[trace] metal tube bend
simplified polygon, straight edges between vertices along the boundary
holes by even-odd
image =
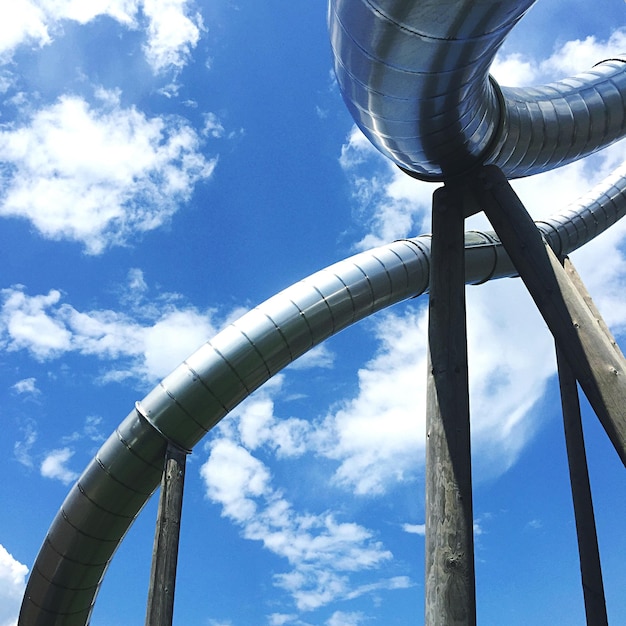
[[[424,180],[439,180],[468,172],[477,165],[495,164],[510,178],[522,177],[556,168],[588,155],[623,137],[626,132],[626,58],[614,57],[577,76],[548,85],[525,89],[501,87],[489,74],[490,65],[508,33],[536,0],[415,0],[329,0],[328,21],[336,76],[345,102],[360,129],[379,150],[407,172]]]

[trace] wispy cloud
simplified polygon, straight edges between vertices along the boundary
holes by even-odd
[[[272,486],[273,479],[269,468],[236,441],[225,436],[211,442],[209,458],[201,468],[208,498],[222,506],[223,515],[241,527],[243,536],[248,539],[262,542],[265,548],[288,561],[292,570],[273,576],[276,586],[285,590],[292,596],[298,609],[305,611],[313,610],[341,598],[349,598],[356,590],[350,583],[350,573],[379,567],[392,556],[367,529],[355,523],[339,521],[333,513],[298,513],[281,492]],[[388,588],[394,584],[384,580],[381,586]]]
[[[366,616],[359,612],[353,612],[335,611],[326,623],[326,626],[358,626],[366,622]]]
[[[217,139],[224,137],[226,131],[222,123],[216,114],[212,112],[208,112],[204,114],[204,126],[201,134]]]
[[[88,415],[85,420],[82,430],[78,430],[69,435],[65,436],[61,440],[63,444],[72,443],[85,440],[94,443],[102,443],[106,438],[106,437],[101,428],[103,420],[100,416],[94,415]]]
[[[326,345],[322,344],[310,350],[294,362],[289,368],[298,370],[316,367],[323,368],[330,368],[333,366],[335,359],[335,354]]]
[[[32,468],[34,464],[33,461],[31,451],[38,438],[38,434],[35,421],[31,419],[32,420],[27,420],[22,429],[23,438],[14,443],[14,456],[19,463],[28,468]]]
[[[382,157],[355,125],[341,150],[340,163],[351,183],[357,222],[365,227],[366,233],[355,247],[362,250],[381,245],[402,237],[412,232],[416,234],[429,228],[429,219],[432,188],[427,185],[417,184],[387,160]]]
[[[211,176],[217,160],[207,160],[199,151],[199,138],[192,128],[180,120],[149,118],[134,108],[122,108],[116,93],[100,90],[100,106],[94,107],[77,96],[63,96],[54,104],[33,113],[27,124],[0,131],[0,159],[4,162],[0,174],[4,189],[0,197],[0,216],[27,218],[45,238],[79,241],[89,254],[100,254],[109,246],[123,244],[133,235],[155,229],[164,224],[189,197],[196,183]]]
[[[296,614],[275,613],[268,616],[268,620],[269,626],[284,626],[287,624],[291,624],[300,623]]]
[[[36,378],[32,377],[28,377],[30,378],[23,379],[15,383],[11,388],[14,392],[20,395],[26,394],[28,395],[35,396],[40,394],[40,391],[37,387],[36,382]]]

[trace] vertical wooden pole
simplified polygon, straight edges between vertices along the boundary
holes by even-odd
[[[563,412],[565,436],[578,543],[581,574],[586,616],[588,626],[608,626],[608,620],[592,499],[583,434],[577,385],[575,377],[563,353],[557,348],[557,357],[559,382]]]
[[[167,448],[161,486],[155,536],[145,626],[172,626],[177,563],[186,458],[186,452],[170,443]]]
[[[433,199],[433,213],[429,313],[429,365],[427,395],[426,482],[426,561],[425,626],[473,626],[476,622],[469,409],[464,270],[464,239],[463,188],[446,187],[436,190]]]

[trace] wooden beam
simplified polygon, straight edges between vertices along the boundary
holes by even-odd
[[[182,506],[186,457],[187,453],[170,443],[167,448],[161,486],[153,552],[145,626],[172,626],[175,587]]]
[[[557,346],[557,359],[566,444],[579,553],[581,576],[586,616],[587,626],[608,626],[608,620],[596,528],[583,434],[579,399],[576,379],[565,357]]]
[[[429,364],[427,394],[426,481],[426,559],[425,626],[473,626],[476,622],[469,408],[464,273],[464,188],[448,186],[436,191],[433,198],[433,212],[429,312]]]
[[[471,181],[472,189],[554,337],[622,461],[626,466],[626,363],[597,322],[588,305],[546,242],[502,172],[496,166],[485,166]]]
[[[568,256],[562,259],[562,264],[570,280],[585,302],[598,327],[602,330],[620,358],[624,358],[622,351],[614,338],[609,328],[605,322],[587,290],[580,276]]]

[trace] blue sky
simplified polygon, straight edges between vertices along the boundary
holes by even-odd
[[[140,0],[15,0],[0,4],[0,336],[1,408],[0,626],[15,623],[27,573],[69,487],[111,431],[158,381],[228,322],[303,277],[365,248],[429,231],[430,199],[435,186],[409,179],[380,157],[354,128],[332,77],[325,2]],[[378,314],[337,336],[289,367],[238,407],[197,447],[188,461],[174,623],[207,626],[423,624],[424,423],[426,297]],[[468,289],[478,620],[480,624],[584,624],[584,612],[551,339],[517,279],[507,279]],[[492,71],[502,84],[534,84],[571,74],[626,49],[625,3],[541,0],[510,35]],[[626,479],[620,462],[595,418],[585,406],[585,426],[610,622],[626,623],[623,570]],[[94,611],[93,626],[131,625],[144,619],[157,498],[153,498],[134,525],[110,567]],[[619,341],[626,339],[625,258],[626,224],[620,224],[571,257]],[[620,143],[585,161],[514,185],[534,217],[550,215],[576,199],[625,160],[625,146]],[[479,216],[467,228],[488,228]]]

